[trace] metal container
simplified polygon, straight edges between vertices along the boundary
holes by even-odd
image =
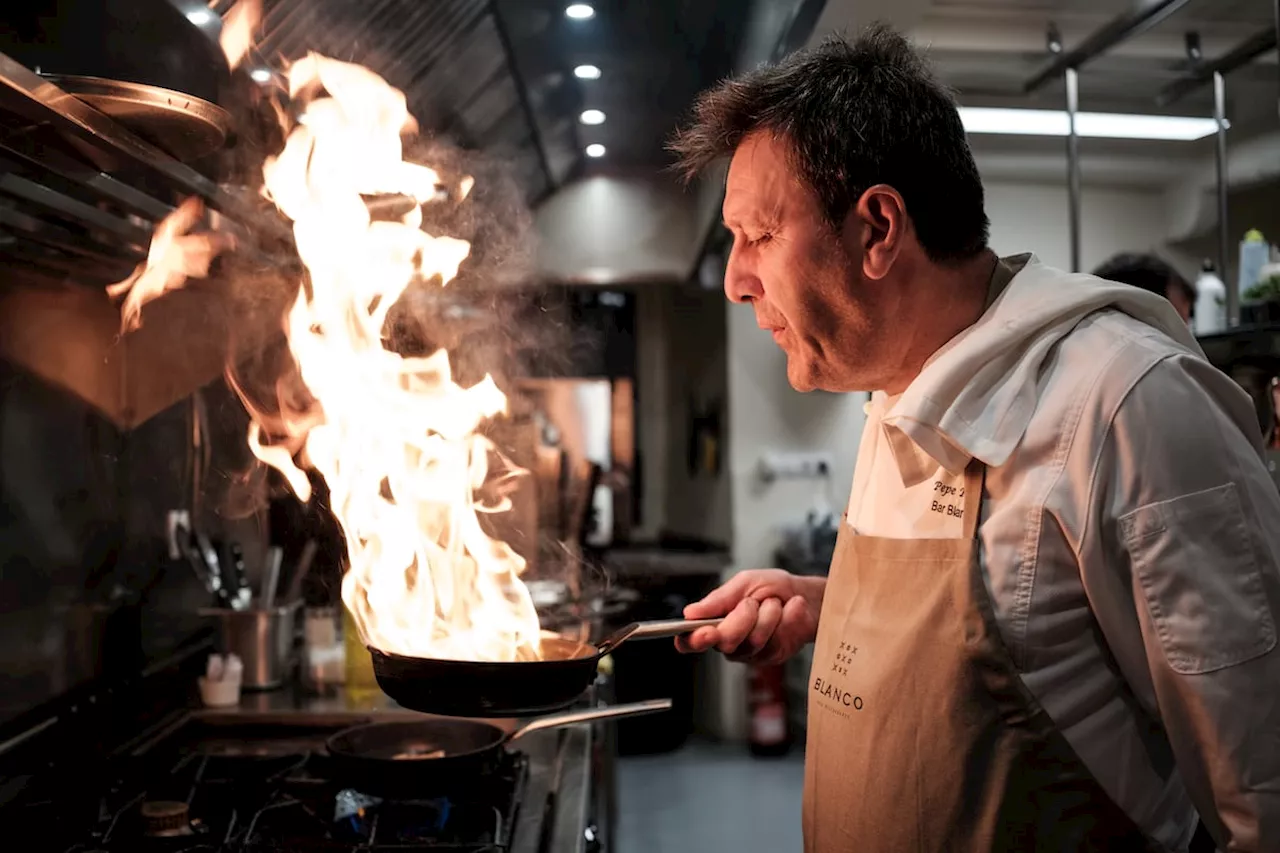
[[[248,690],[268,690],[281,686],[291,674],[294,661],[296,616],[299,602],[295,602],[265,610],[236,610],[220,608],[203,608],[200,615],[213,619],[216,625],[218,650],[224,654],[235,654],[243,663],[242,688]]]

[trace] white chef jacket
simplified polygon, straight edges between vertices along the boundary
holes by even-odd
[[[1280,496],[1264,464],[1256,415],[1247,394],[1208,362],[1166,300],[1136,289],[1052,269],[1028,255],[1002,260],[1018,273],[979,321],[937,352],[911,386],[897,398],[873,394],[859,454],[847,520],[860,535],[943,538],[962,536],[958,492],[971,457],[988,464],[978,551],[1001,632],[1030,689],[1110,796],[1145,832],[1172,851],[1186,850],[1199,814],[1227,851],[1280,851],[1280,654],[1275,645],[1280,614]]]

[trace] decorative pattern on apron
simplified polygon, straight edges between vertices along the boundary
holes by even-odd
[[[1074,853],[1081,851],[1161,851],[1106,794],[1025,686],[1001,638],[977,556],[976,537],[986,468],[974,460],[952,511],[962,513],[965,536],[954,540],[902,540],[857,535],[847,523],[842,525],[824,596],[810,680],[803,818],[805,853],[909,853],[1011,851]]]

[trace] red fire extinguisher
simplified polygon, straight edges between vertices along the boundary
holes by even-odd
[[[791,735],[787,712],[785,666],[781,664],[749,665],[748,681],[749,743],[751,752],[758,756],[779,756],[787,753],[791,745]]]

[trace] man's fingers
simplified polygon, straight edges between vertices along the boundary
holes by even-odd
[[[780,633],[787,635],[783,646],[790,645],[792,649],[796,649],[816,639],[817,619],[818,614],[812,612],[806,599],[798,594],[787,601],[783,609]]]
[[[807,603],[802,596],[794,596],[782,606],[780,601],[780,615],[777,627],[767,641],[750,659],[754,662],[767,665],[781,663],[793,656],[802,646],[813,640],[816,633],[816,621],[810,612]]]
[[[732,611],[742,598],[750,580],[746,573],[740,573],[730,578],[726,583],[715,589],[698,602],[691,603],[684,608],[684,617],[688,619],[712,618],[725,615]]]
[[[748,636],[733,652],[728,654],[729,659],[738,662],[747,662],[756,660],[763,649],[774,635],[782,619],[783,607],[781,600],[771,597],[760,602],[755,623]]]
[[[716,627],[710,626],[696,629],[689,634],[676,636],[675,642],[677,650],[683,653],[693,653],[706,651],[716,646],[719,642],[719,634]]]
[[[715,629],[719,635],[719,642],[715,645],[722,653],[731,654],[745,641],[756,623],[760,605],[752,598],[743,598],[728,614]]]
[[[763,648],[774,634],[782,620],[784,608],[782,602],[776,598],[769,598],[760,603],[756,623],[747,640],[747,644],[752,653],[757,652]]]

